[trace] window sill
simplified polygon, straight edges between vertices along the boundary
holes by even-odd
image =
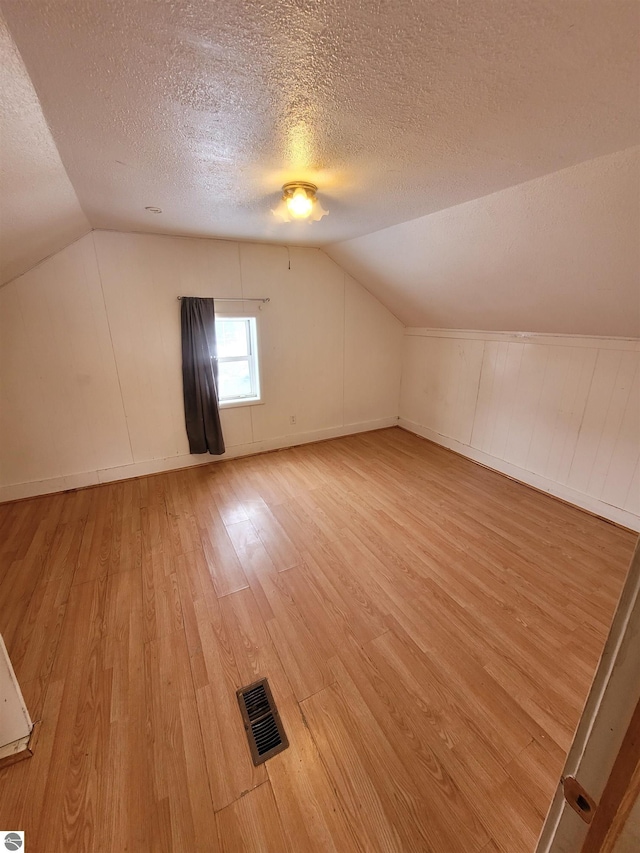
[[[244,407],[260,405],[264,405],[264,400],[260,399],[250,399],[246,400],[232,400],[223,402],[219,402],[219,407],[221,410],[224,409]]]

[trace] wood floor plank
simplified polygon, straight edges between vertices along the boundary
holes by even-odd
[[[145,661],[144,630],[141,579],[135,571],[115,573],[109,579],[106,604],[105,667],[111,671],[111,705],[107,763],[114,771],[107,777],[109,784],[101,804],[103,819],[103,835],[112,839],[112,846],[124,849],[128,846],[141,848],[148,846],[158,821],[159,812],[150,781],[152,777],[153,737],[152,713],[147,700],[148,690],[145,680]]]
[[[20,621],[19,627],[9,647],[11,660],[20,683],[35,680],[48,681],[54,661],[69,594],[72,574],[49,582],[39,584],[34,591],[28,606]]]
[[[93,513],[85,525],[75,573],[73,577],[73,583],[77,585],[103,576],[109,573],[113,531],[114,516],[108,502],[96,500]]]
[[[161,634],[178,632],[182,629],[183,618],[174,558],[171,551],[152,549],[144,545],[142,553],[142,568],[141,572],[143,595],[145,640],[149,641],[158,638]]]
[[[313,553],[305,552],[305,563],[302,567],[302,571],[308,579],[309,584],[318,589],[318,594],[329,607],[338,611],[342,625],[363,644],[385,632],[387,628],[386,619],[387,611],[383,603],[382,590],[362,564],[355,559],[355,553],[349,546],[349,542],[342,536],[329,544],[326,548],[315,549]]]
[[[34,832],[36,849],[59,849],[81,845],[81,839],[94,840],[96,831],[94,769],[106,773],[102,754],[96,747],[110,707],[110,686],[108,678],[102,679],[101,663],[102,613],[104,604],[105,584],[94,580],[72,589],[59,646],[61,654],[56,660],[52,675],[53,681],[63,681],[64,685],[55,738],[38,825]]]
[[[496,843],[492,840],[491,840],[482,848],[481,853],[501,853],[500,849]]]
[[[231,484],[226,477],[219,477],[215,478],[210,478],[208,485],[209,491],[215,503],[219,515],[225,526],[248,520],[247,512],[238,498]]]
[[[63,703],[64,681],[53,682],[49,681],[38,733],[37,747],[32,758],[7,768],[0,770],[0,820],[4,826],[19,826],[36,846],[46,800],[51,799],[50,777],[55,768],[52,767],[52,757],[58,745],[57,728]],[[44,844],[41,849],[47,850]]]
[[[251,505],[244,504],[253,525],[277,571],[282,571],[297,565],[301,562],[300,553],[266,504],[261,501],[263,507],[252,501]]]
[[[535,737],[552,741],[550,736],[522,707],[515,698],[490,676],[485,669],[463,646],[453,643],[448,648],[440,647],[435,651],[433,647],[424,648],[419,630],[410,619],[406,618],[400,624],[390,619],[391,632],[372,642],[368,649],[378,649],[385,657],[390,646],[412,673],[414,679],[412,687],[392,657],[390,664],[403,678],[403,682],[418,695],[419,686],[422,682],[439,685],[450,707],[455,707],[463,716],[465,730],[469,733],[481,732],[502,761],[508,762]]]
[[[108,554],[108,573],[112,574],[123,570],[127,571],[140,563],[141,557],[141,545],[142,539],[141,530],[140,509],[136,498],[139,488],[129,488],[127,483],[115,483],[109,485],[110,495],[109,507],[111,516],[105,532],[110,535]]]
[[[534,739],[526,748],[507,765],[506,770],[516,786],[528,799],[537,812],[540,818],[544,818],[556,787],[556,782],[560,777],[564,763],[564,755],[562,750],[549,749]]]
[[[335,787],[320,754],[317,743],[311,732],[306,718],[293,696],[287,696],[278,703],[279,712],[290,743],[289,748],[270,759],[266,765],[284,830],[292,849],[309,851],[309,853],[364,853],[366,847],[361,844],[357,828],[350,820],[343,801]]]
[[[251,520],[238,525],[233,525],[228,529],[245,577],[257,603],[260,609],[263,619],[268,620],[274,618],[274,613],[265,590],[265,586],[270,578],[272,586],[275,578],[276,568]]]
[[[430,792],[429,804],[425,809],[426,825],[432,833],[440,823],[441,838],[449,840],[442,844],[442,850],[456,843],[471,851],[478,849],[490,838],[472,807],[472,800],[462,779],[464,769],[453,762],[447,746],[418,711],[414,697],[399,690],[394,680],[387,681],[364,650],[351,640],[341,646],[332,666],[338,684],[349,701],[349,708],[354,707],[359,703],[365,707],[399,759],[406,778],[413,781],[418,791],[428,788]],[[477,790],[472,799],[477,799]]]
[[[153,745],[154,789],[157,800],[169,800],[172,850],[183,848],[204,851],[210,848],[213,805],[211,800],[209,774],[210,765],[205,759],[206,752],[191,674],[186,640],[182,631],[172,635],[165,633],[145,646],[145,684],[149,687],[146,699],[150,707],[153,730]]]
[[[199,617],[195,606],[199,603],[210,610],[210,616],[213,622],[219,612],[219,606],[208,564],[202,550],[196,550],[175,558],[175,568],[184,628],[191,657],[202,656],[201,636],[198,621]]]
[[[328,769],[350,823],[353,827],[365,850],[374,849],[401,852],[404,848],[392,808],[387,803],[384,790],[379,792],[375,776],[371,773],[367,760],[367,756],[349,730],[340,697],[332,687],[319,692],[302,703],[303,711],[323,760]]]
[[[215,503],[207,507],[199,507],[197,518],[201,543],[217,595],[221,597],[248,586],[248,582],[228,532],[218,513]]]
[[[288,853],[293,851],[283,831],[278,811],[270,784],[266,782],[216,814],[220,850],[226,853],[240,853],[240,851],[251,851],[251,853]]]
[[[314,546],[329,543],[333,537],[325,533],[308,514],[301,509],[297,501],[292,500],[272,506],[272,511],[277,520],[292,541],[297,542],[299,548],[313,549]]]
[[[531,853],[598,661],[636,536],[396,428],[0,506],[0,626],[36,725],[34,757],[0,771],[0,825],[25,828],[30,847],[46,853],[62,850],[257,851],[475,853]],[[291,745],[258,768],[252,762],[236,698],[237,687],[268,676]]]
[[[251,590],[246,588],[221,599],[220,606],[241,681],[244,686],[267,676],[276,702],[281,698],[292,694],[292,688],[281,661]]]
[[[266,622],[267,628],[298,699],[305,698],[333,681],[327,662],[328,657],[334,653],[333,645],[320,641],[321,627],[315,632],[313,622],[306,619],[286,580],[286,575],[294,569],[278,573],[250,521],[229,526],[229,532],[243,566],[255,599]]]
[[[195,604],[202,651],[199,671],[197,657],[192,657],[198,709],[202,729],[206,734],[204,746],[212,800],[215,811],[224,808],[243,794],[266,781],[266,771],[264,766],[253,766],[237,702],[236,691],[243,683],[234,657],[231,643],[226,635],[220,614],[215,624],[211,617],[211,611],[203,600]],[[199,678],[196,674],[197,670],[202,674]]]

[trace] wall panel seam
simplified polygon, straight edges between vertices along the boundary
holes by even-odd
[[[107,308],[102,275],[100,265],[97,249],[95,242],[95,231],[90,234],[93,247],[98,277],[100,283],[100,287],[107,326],[108,329],[112,355],[118,383],[119,394],[125,422],[131,458],[131,463],[135,462],[132,444],[129,421],[125,405],[117,357],[116,356],[109,314]]]

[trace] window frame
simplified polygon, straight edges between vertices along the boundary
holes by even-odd
[[[219,398],[218,404],[220,409],[235,408],[259,405],[264,405],[264,397],[261,371],[262,355],[260,343],[261,339],[259,317],[256,313],[249,311],[215,310],[215,320],[250,320],[249,327],[249,333],[250,353],[248,358],[250,374],[252,381],[252,387],[257,388],[257,395],[244,398],[231,398],[224,400]],[[216,360],[219,368],[221,362],[243,361],[247,360],[247,356],[237,356],[219,357],[216,350]],[[216,336],[216,348],[217,346],[217,334]]]

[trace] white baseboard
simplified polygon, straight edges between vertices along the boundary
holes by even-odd
[[[183,455],[143,461],[116,467],[43,480],[4,486],[0,487],[0,503],[76,489],[173,470],[213,463],[230,459],[364,432],[396,426],[399,422],[395,416],[382,419],[345,425],[303,433],[287,435],[246,444],[229,447],[223,456],[197,455]]]
[[[640,517],[623,509],[611,505],[585,494],[526,470],[434,431],[414,422],[400,418],[397,425],[406,430],[456,452],[485,466],[561,499],[571,504],[636,532],[640,532]]]

